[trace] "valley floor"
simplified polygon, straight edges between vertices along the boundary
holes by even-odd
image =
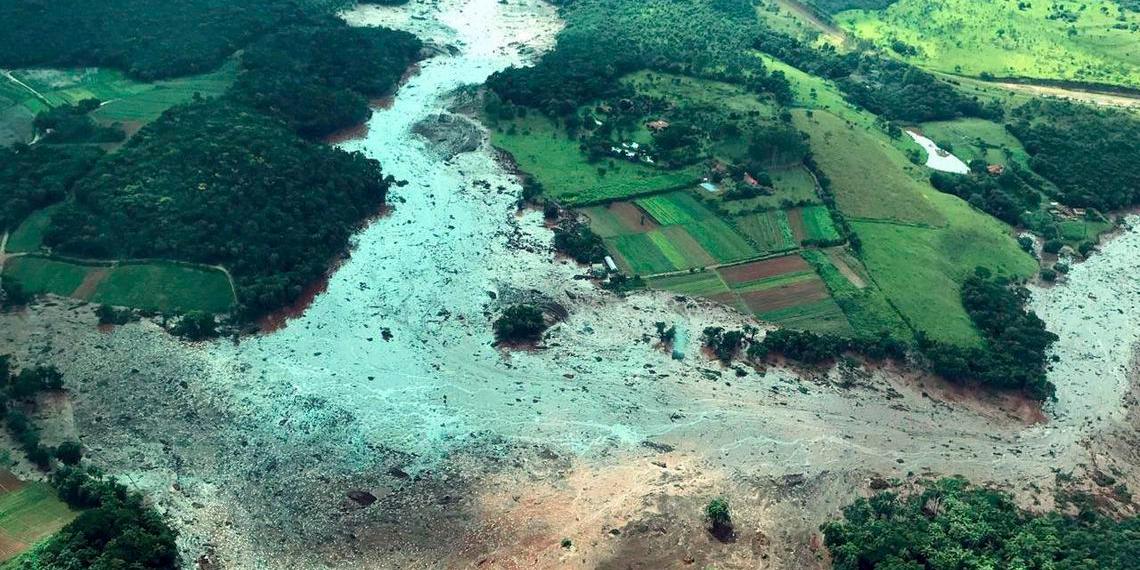
[[[358,235],[355,251],[305,312],[276,332],[239,341],[186,345],[146,322],[98,331],[91,306],[65,299],[41,303],[21,313],[0,315],[0,349],[29,362],[57,364],[64,372],[72,399],[51,423],[56,435],[80,435],[92,462],[148,493],[179,530],[188,561],[205,555],[225,568],[599,567],[666,567],[813,568],[826,563],[817,527],[880,477],[906,485],[920,477],[958,474],[1013,490],[1026,506],[1049,507],[1057,473],[1115,470],[1129,488],[1140,488],[1132,349],[1140,340],[1140,282],[1132,271],[1140,248],[1140,230],[1126,231],[1072,271],[1066,284],[1034,290],[1033,307],[1061,337],[1051,378],[1059,397],[1042,418],[1028,402],[946,385],[912,370],[843,365],[832,371],[727,369],[699,354],[699,331],[709,325],[740,326],[746,317],[716,304],[650,291],[619,298],[580,278],[586,271],[554,255],[540,212],[515,213],[516,182],[485,141],[478,151],[446,159],[411,132],[416,123],[447,109],[449,93],[549,47],[559,26],[552,7],[532,1],[446,0],[401,8],[361,7],[345,16],[353,25],[393,25],[459,51],[426,61],[385,110],[376,111],[365,136],[342,144],[380,159],[388,172],[410,183],[395,191],[395,210]],[[490,318],[499,307],[524,298],[565,308],[569,315],[537,350],[505,354],[491,345]],[[736,542],[721,543],[705,532],[700,508],[716,495],[730,498],[737,527]],[[687,359],[675,361],[650,338],[659,320],[688,331]]]

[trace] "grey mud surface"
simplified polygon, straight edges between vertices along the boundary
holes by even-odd
[[[1067,283],[1034,291],[1033,307],[1061,337],[1051,378],[1060,389],[1046,421],[1029,421],[1029,404],[997,396],[978,398],[907,369],[867,369],[851,364],[829,371],[727,369],[701,356],[696,336],[706,325],[739,326],[746,318],[714,304],[648,292],[620,299],[579,278],[585,270],[554,256],[540,213],[516,214],[517,184],[484,141],[476,151],[448,156],[414,133],[413,126],[446,110],[449,93],[510,65],[520,65],[550,46],[559,24],[551,7],[528,1],[451,0],[437,4],[360,8],[344,16],[352,24],[405,28],[438,45],[459,48],[425,61],[388,108],[376,111],[365,137],[342,145],[380,159],[386,171],[409,183],[395,192],[394,210],[359,234],[354,252],[304,313],[276,332],[240,340],[188,346],[146,322],[99,332],[91,307],[60,299],[0,318],[0,352],[16,352],[27,362],[52,362],[64,369],[72,401],[61,405],[56,433],[79,433],[92,461],[148,493],[177,525],[188,564],[205,555],[210,568],[412,568],[683,567],[811,568],[823,565],[817,526],[868,488],[868,479],[960,474],[1017,491],[1032,506],[1036,487],[1051,489],[1055,468],[1067,472],[1116,466],[1133,489],[1140,481],[1126,455],[1137,430],[1129,399],[1132,347],[1140,338],[1140,232],[1128,230],[1071,272]],[[569,315],[535,351],[505,353],[491,345],[490,321],[501,304],[528,297],[567,308]],[[731,498],[738,534],[734,543],[719,543],[702,528],[700,508],[718,494]],[[657,321],[671,322],[690,332],[685,361],[675,361],[649,338]]]

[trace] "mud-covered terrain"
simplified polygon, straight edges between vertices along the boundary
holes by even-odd
[[[554,255],[540,212],[516,213],[518,186],[482,136],[473,152],[469,124],[454,138],[437,118],[449,106],[449,94],[509,65],[521,65],[550,45],[559,26],[553,8],[530,0],[500,4],[495,0],[449,0],[403,7],[362,7],[344,16],[352,24],[404,28],[443,48],[401,87],[391,106],[376,111],[363,137],[342,144],[373,156],[406,185],[396,190],[393,210],[359,234],[354,251],[304,313],[270,334],[204,344],[180,343],[149,321],[98,331],[92,307],[56,299],[0,318],[0,352],[14,352],[25,362],[57,364],[65,373],[72,401],[53,407],[55,434],[79,433],[91,461],[148,493],[179,529],[186,557],[211,568],[633,567],[810,568],[824,561],[817,526],[875,481],[954,473],[1012,489],[1030,506],[1048,507],[1056,471],[1112,470],[1133,489],[1140,485],[1135,459],[1137,416],[1130,393],[1133,347],[1140,338],[1140,283],[1135,274],[1140,231],[1125,231],[1056,286],[1034,290],[1033,307],[1061,337],[1051,377],[1059,396],[1042,417],[1026,402],[945,385],[907,368],[869,369],[849,361],[830,371],[727,369],[699,354],[698,332],[708,325],[739,326],[746,318],[721,306],[660,293],[638,293],[621,299],[584,279],[586,270]],[[505,352],[493,346],[490,321],[498,308],[517,299],[537,299],[568,314],[536,350]],[[700,508],[713,496],[730,497],[737,535],[723,543],[705,531]],[[689,332],[685,360],[676,361],[651,336],[658,320]]]

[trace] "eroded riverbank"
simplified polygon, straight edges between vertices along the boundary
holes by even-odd
[[[957,473],[1031,494],[1031,485],[1050,490],[1056,469],[1073,470],[1090,461],[1087,441],[1130,430],[1125,406],[1127,351],[1140,327],[1140,284],[1133,275],[1140,233],[1128,231],[1071,272],[1068,284],[1034,292],[1034,307],[1062,338],[1051,379],[1059,386],[1053,421],[1027,426],[1013,403],[978,403],[911,370],[748,371],[742,376],[700,357],[696,338],[689,339],[686,360],[677,362],[651,341],[654,321],[680,323],[689,331],[742,324],[745,318],[722,307],[657,292],[618,298],[577,277],[585,271],[554,256],[540,213],[516,214],[517,184],[487,146],[448,158],[412,132],[416,123],[446,111],[448,93],[550,46],[559,24],[551,7],[535,3],[457,0],[400,7],[362,7],[345,16],[353,24],[407,28],[437,45],[457,48],[430,59],[372,119],[364,137],[342,144],[375,157],[407,185],[394,191],[394,211],[359,234],[353,254],[303,314],[275,333],[233,342],[186,346],[147,322],[99,333],[90,307],[68,302],[0,317],[0,350],[63,367],[73,399],[66,429],[80,433],[92,461],[149,493],[183,533],[181,544],[191,558],[207,552],[225,568],[332,568],[507,567],[621,567],[634,559],[654,567],[716,563],[718,567],[809,568],[820,564],[812,543],[819,523],[868,486],[868,478]],[[504,354],[491,345],[490,319],[503,303],[536,296],[565,306],[570,316],[539,350]],[[741,535],[736,544],[718,544],[701,529],[700,505],[712,495],[730,496]],[[1124,480],[1137,485],[1135,469],[1123,464]]]

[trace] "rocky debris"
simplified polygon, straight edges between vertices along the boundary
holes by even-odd
[[[413,126],[412,131],[430,143],[435,151],[439,153],[445,160],[449,160],[460,154],[472,152],[480,148],[483,142],[483,132],[481,128],[468,118],[458,115],[447,113],[440,113],[431,116]]]
[[[378,500],[376,496],[369,492],[360,490],[354,490],[347,493],[348,498],[361,506],[366,507],[372,505]]]

